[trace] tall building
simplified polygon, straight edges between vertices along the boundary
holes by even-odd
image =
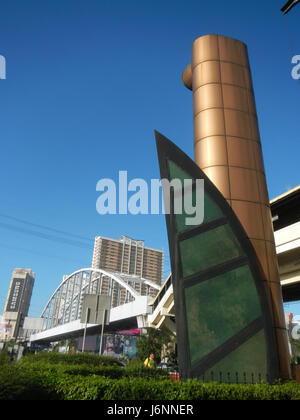
[[[13,272],[5,305],[2,320],[2,322],[6,324],[6,335],[4,338],[8,340],[11,338],[17,338],[19,330],[23,325],[24,319],[28,314],[35,278],[35,274],[29,269],[16,268]]]
[[[149,248],[144,246],[144,241],[132,239],[122,235],[119,240],[107,238],[98,235],[95,240],[92,264],[92,268],[96,268],[118,273],[136,276],[150,280],[159,285],[161,285],[163,278],[163,268],[164,255],[163,251]],[[101,293],[106,295],[110,283],[103,281]],[[142,294],[141,283],[136,283],[135,287],[138,292]],[[153,296],[157,295],[157,291],[153,289]]]

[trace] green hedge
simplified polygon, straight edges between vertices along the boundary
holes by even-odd
[[[43,372],[47,374],[59,376],[66,375],[87,377],[92,375],[96,376],[100,376],[112,379],[120,379],[124,377],[137,377],[152,378],[158,380],[165,380],[169,378],[169,373],[163,370],[142,368],[140,369],[127,369],[111,366],[97,366],[95,367],[87,365],[65,365],[61,363],[56,365],[52,364],[35,362],[34,367],[26,363],[19,364],[18,366],[23,369],[23,373],[26,370],[30,376],[32,369],[36,371]]]
[[[10,366],[0,370],[0,400],[141,400],[263,400],[300,400],[300,386],[295,383],[291,383],[280,385],[250,385],[204,384],[195,380],[179,383],[174,383],[169,380],[159,380],[148,378],[140,378],[124,377],[120,379],[112,379],[94,375],[87,376],[64,374],[54,374],[50,372],[35,372],[20,368],[20,366]]]
[[[0,400],[300,400],[300,386],[295,383],[291,383],[280,385],[250,385],[204,384],[195,380],[179,383],[174,383],[169,380],[159,380],[151,378],[143,378],[123,377],[118,380],[96,375],[83,376],[47,370],[43,371],[30,369],[15,363],[1,368],[0,375]]]
[[[182,383],[173,383],[170,381],[160,381],[130,378],[129,380],[124,378],[120,380],[110,380],[97,377],[86,378],[74,377],[70,377],[67,382],[59,382],[57,390],[61,397],[66,400],[170,400],[300,400],[300,389],[297,384],[277,385],[272,386],[268,385],[233,385],[210,383],[212,384],[204,384],[196,380],[192,380]]]
[[[46,375],[43,371],[39,372],[32,369],[29,372],[28,369],[23,369],[15,363],[11,363],[0,368],[0,400],[55,400],[59,398],[55,386],[55,376]]]
[[[79,375],[84,377],[92,375],[101,376],[113,379],[119,379],[125,377],[139,377],[154,378],[157,380],[163,380],[169,378],[169,374],[165,370],[157,369],[150,369],[142,367],[138,368],[132,367],[124,368],[116,364],[116,359],[91,355],[59,355],[50,353],[48,354],[28,355],[18,362],[17,366],[27,370],[29,376],[31,371],[31,370],[43,372],[57,376],[66,375]]]
[[[0,367],[0,400],[141,400],[276,400],[300,400],[300,386],[294,382],[270,386],[266,384],[250,385],[235,385],[210,383],[206,384],[196,380],[177,383],[166,377],[167,373],[157,369],[142,369],[138,371],[134,369],[126,369],[110,365],[108,359],[99,364],[99,359],[91,358],[77,358],[73,356],[57,355],[50,356],[39,355],[24,357],[21,362],[3,363]],[[91,363],[87,363],[89,359]]]
[[[101,356],[94,354],[85,353],[73,354],[75,355],[52,352],[49,353],[43,352],[36,354],[29,354],[22,358],[20,363],[31,363],[44,362],[54,364],[63,363],[66,365],[80,365],[87,364],[90,366],[118,366],[119,364],[117,360],[113,357]]]

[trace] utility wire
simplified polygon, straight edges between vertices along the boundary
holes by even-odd
[[[94,241],[92,240],[94,239],[83,236],[78,235],[64,231],[52,228],[52,227],[47,226],[34,223],[21,219],[4,214],[0,213],[0,217],[1,217],[12,220],[17,222],[35,227],[41,228],[42,229],[51,231],[57,233],[67,236],[69,236],[86,241],[90,243]]]
[[[8,244],[0,243],[0,247],[2,247],[8,250],[16,251],[20,251],[30,253],[34,255],[38,255],[43,257],[50,258],[58,259],[64,261],[76,262],[77,264],[86,265],[86,262],[73,258],[72,258],[61,256],[50,254],[45,253],[28,249],[19,247],[13,247],[6,245]],[[1,301],[1,297],[0,299]]]
[[[92,244],[90,245],[87,244],[82,242],[69,239],[56,236],[28,229],[26,229],[8,224],[0,222],[0,227],[9,230],[38,237],[44,239],[48,240],[62,243],[87,249],[93,249]]]

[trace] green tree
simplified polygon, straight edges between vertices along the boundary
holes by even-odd
[[[295,363],[300,364],[300,339],[290,339],[290,342],[292,346],[292,353],[294,354],[293,361]]]
[[[147,328],[147,333],[142,335],[140,339],[137,343],[137,357],[143,361],[152,353],[154,354],[156,363],[160,363],[162,353],[164,346],[167,346],[169,342],[173,341],[172,335],[166,332],[154,329],[155,328]]]

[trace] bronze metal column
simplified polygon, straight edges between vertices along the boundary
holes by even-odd
[[[270,307],[278,349],[279,359],[278,371],[281,378],[290,378],[290,361],[282,298],[269,200],[254,95],[246,45],[237,40],[217,35],[205,35],[194,41],[192,51],[192,62],[183,73],[183,81],[186,87],[193,91],[194,109],[194,151],[195,161],[225,197],[239,219],[254,247],[266,278],[265,287]]]

